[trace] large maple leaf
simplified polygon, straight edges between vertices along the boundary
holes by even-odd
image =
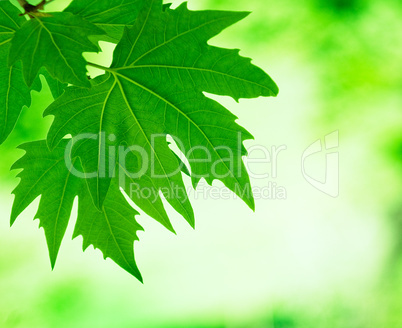
[[[134,26],[126,31],[115,51],[112,66],[105,75],[94,80],[92,89],[71,88],[45,111],[45,115],[54,115],[55,119],[48,136],[49,146],[54,147],[66,134],[76,137],[85,133],[97,134],[96,140],[83,140],[75,149],[74,154],[83,160],[84,171],[88,174],[96,171],[98,176],[87,179],[95,204],[101,206],[108,189],[110,172],[100,158],[116,156],[108,152],[111,142],[106,138],[102,141],[101,133],[116,136],[116,143],[143,147],[148,158],[154,158],[158,178],[152,178],[149,169],[143,174],[156,189],[167,190],[172,183],[182,187],[179,163],[169,149],[166,141],[161,138],[157,140],[157,147],[152,147],[151,140],[155,134],[169,134],[177,138],[182,152],[187,155],[190,162],[194,187],[203,176],[209,183],[218,178],[230,189],[235,192],[253,209],[254,203],[248,176],[241,159],[247,153],[243,146],[238,147],[238,140],[243,141],[253,137],[235,122],[236,117],[219,104],[204,95],[203,91],[230,96],[236,99],[276,95],[278,90],[271,77],[239,55],[237,50],[230,50],[209,46],[207,41],[230,25],[245,17],[247,13],[208,11],[195,12],[188,10],[185,4],[174,10],[168,9],[162,10],[162,1],[149,1]],[[192,215],[187,200],[177,202],[177,197],[169,197],[168,201],[191,223]],[[146,212],[150,212],[152,208],[136,199],[132,199]],[[205,148],[211,156],[210,164],[197,160],[205,157]],[[227,165],[228,148],[233,154],[231,165]],[[142,186],[143,181],[135,181]]]

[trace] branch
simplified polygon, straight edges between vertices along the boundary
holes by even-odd
[[[26,14],[35,10],[36,6],[30,4],[25,0],[17,0],[21,7],[25,10],[24,14]]]
[[[37,5],[32,5],[27,2],[27,0],[17,0],[20,5],[24,10],[25,11],[22,15],[33,13],[37,12],[39,10],[43,10],[45,5],[55,0],[43,0]]]

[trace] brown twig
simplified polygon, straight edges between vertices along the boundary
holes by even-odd
[[[39,10],[43,10],[45,5],[55,0],[43,0],[37,5],[33,5],[29,4],[26,0],[17,0],[18,2],[24,10],[24,11],[25,12],[20,15],[24,15],[28,14],[31,18],[34,17],[30,14],[33,13],[35,13],[39,11]]]
[[[36,8],[36,6],[30,4],[25,0],[18,0],[18,2],[24,10],[25,12],[22,14],[24,15],[28,13],[33,12]]]

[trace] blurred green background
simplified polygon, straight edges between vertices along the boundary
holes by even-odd
[[[234,101],[224,97],[215,97],[239,117],[239,123],[247,128],[256,138],[246,146],[261,145],[267,148],[284,145],[288,148],[279,155],[277,178],[252,180],[255,186],[264,187],[270,182],[286,189],[286,199],[258,199],[256,213],[251,212],[240,200],[203,199],[192,195],[197,221],[195,232],[174,212],[170,211],[178,236],[173,235],[145,215],[138,218],[145,230],[135,247],[137,261],[145,280],[144,286],[92,248],[82,254],[80,237],[71,242],[74,216],[62,247],[55,270],[51,273],[44,234],[33,219],[37,203],[29,207],[10,230],[9,217],[13,197],[10,193],[19,181],[8,167],[23,154],[14,147],[23,142],[44,138],[51,118],[42,119],[42,111],[52,100],[46,87],[39,93],[33,93],[33,105],[25,111],[14,133],[0,149],[0,214],[0,327],[42,328],[65,327],[156,327],[349,328],[402,328],[402,4],[400,0],[310,0],[292,1],[248,0],[196,0],[188,2],[191,9],[251,10],[251,15],[212,41],[214,45],[242,49],[241,54],[250,58],[274,78],[281,90],[278,98]],[[306,147],[334,131],[339,131],[340,180],[340,197],[332,198],[308,185],[301,172],[301,157]],[[325,154],[316,158],[313,175],[324,175],[321,166],[325,166]],[[49,7],[59,10],[70,1],[56,0]],[[271,167],[260,164],[255,170],[270,172]],[[102,44],[103,48],[110,54],[110,45]]]

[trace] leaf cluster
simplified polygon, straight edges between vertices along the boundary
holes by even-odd
[[[235,193],[253,210],[254,202],[249,179],[242,157],[248,154],[242,143],[252,135],[235,122],[237,118],[219,103],[206,96],[205,92],[239,99],[276,95],[279,89],[268,75],[234,50],[212,46],[207,42],[226,28],[247,16],[246,12],[214,11],[190,11],[185,3],[174,9],[158,0],[74,0],[63,12],[43,12],[38,7],[21,17],[19,9],[6,1],[0,2],[0,91],[0,143],[4,142],[13,130],[23,109],[31,104],[30,92],[41,88],[40,74],[44,76],[55,100],[44,112],[45,116],[52,115],[54,119],[46,140],[34,141],[20,146],[26,153],[12,168],[22,170],[19,174],[20,182],[16,189],[11,218],[12,224],[30,203],[40,196],[39,208],[35,216],[44,229],[53,268],[69,221],[74,201],[78,196],[78,217],[74,233],[83,237],[84,249],[92,245],[140,280],[141,276],[134,259],[133,244],[141,227],[134,218],[138,214],[133,205],[174,232],[164,204],[165,199],[193,228],[196,222],[183,179],[183,174],[190,175],[194,189],[203,178],[210,184],[217,179]],[[83,53],[100,51],[99,40],[116,43],[111,66],[107,67],[85,61]],[[105,73],[93,79],[88,78],[87,66],[99,67]],[[166,137],[171,136],[190,167],[172,149]],[[133,186],[140,190],[147,190],[154,195],[152,199],[132,190]],[[204,162],[205,153],[210,157]]]

